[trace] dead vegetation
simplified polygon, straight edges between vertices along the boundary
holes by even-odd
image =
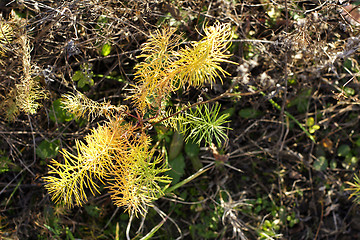
[[[358,206],[349,197],[348,184],[357,172],[360,155],[359,100],[359,6],[341,1],[254,1],[126,1],[104,0],[38,1],[34,0],[8,1],[0,2],[1,15],[0,24],[0,114],[0,196],[1,201],[0,234],[3,239],[108,239],[144,236],[159,223],[164,223],[155,236],[161,239],[178,238],[197,239],[359,239]],[[196,90],[191,88],[178,91],[172,95],[171,104],[213,99],[232,87],[232,91],[219,100],[223,110],[231,114],[228,134],[229,140],[219,149],[208,147],[201,148],[199,153],[192,156],[181,138],[162,125],[150,130],[156,146],[170,153],[178,143],[186,166],[181,178],[186,178],[195,172],[192,158],[199,157],[204,165],[216,162],[215,167],[176,192],[155,202],[154,210],[150,210],[144,221],[134,220],[127,234],[126,229],[129,216],[120,209],[114,207],[108,195],[92,196],[85,207],[70,210],[52,203],[41,179],[48,171],[47,165],[52,159],[63,161],[58,149],[74,149],[76,139],[81,139],[93,128],[104,121],[75,120],[55,103],[65,93],[79,91],[102,106],[111,103],[116,106],[131,105],[128,93],[136,81],[134,68],[140,61],[140,48],[157,30],[172,26],[183,36],[183,46],[203,37],[205,24],[211,25],[217,21],[230,24],[234,35],[229,53],[238,65],[223,63],[223,67],[230,75],[220,82]]]

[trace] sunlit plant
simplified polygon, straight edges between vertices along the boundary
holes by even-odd
[[[99,103],[88,98],[79,92],[64,94],[62,100],[65,109],[78,117],[85,117],[91,119],[101,116],[106,118],[107,122],[93,130],[84,140],[75,142],[76,154],[66,150],[62,150],[64,161],[60,162],[53,160],[50,166],[50,175],[43,178],[46,183],[46,187],[55,202],[61,202],[66,206],[70,207],[83,205],[87,201],[88,191],[92,194],[99,193],[99,184],[106,184],[115,205],[124,207],[132,214],[139,214],[144,215],[153,201],[163,196],[165,191],[171,182],[171,178],[166,175],[169,168],[162,153],[158,152],[151,144],[151,139],[147,132],[150,127],[158,123],[167,123],[179,131],[187,135],[186,139],[191,140],[199,144],[203,142],[209,146],[214,140],[218,144],[227,139],[225,132],[228,115],[219,115],[220,105],[216,104],[210,107],[206,104],[201,104],[179,106],[176,113],[172,114],[163,103],[169,98],[171,93],[181,88],[198,87],[208,84],[214,84],[216,78],[220,78],[229,74],[219,66],[223,62],[230,62],[226,53],[232,33],[229,24],[217,24],[204,29],[205,34],[202,40],[181,48],[181,36],[176,35],[174,29],[165,29],[156,32],[142,48],[142,53],[139,57],[144,60],[136,66],[135,78],[137,82],[129,98],[136,108],[131,112],[128,106],[114,106],[107,102]],[[128,121],[129,118],[135,118],[135,122]]]
[[[10,90],[2,103],[0,103],[0,107],[5,109],[8,120],[14,120],[17,115],[21,112],[28,114],[35,114],[41,105],[40,101],[47,98],[48,94],[47,91],[42,88],[40,84],[40,76],[36,73],[34,64],[31,58],[32,47],[30,43],[29,37],[24,27],[26,21],[18,16],[12,10],[9,23],[5,23],[1,17],[0,20],[0,65],[5,65],[1,58],[10,52],[18,57],[19,61],[19,69],[21,69],[20,76],[15,83],[15,87]],[[10,43],[14,44],[10,49]]]

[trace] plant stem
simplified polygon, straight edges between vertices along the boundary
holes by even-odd
[[[205,172],[212,168],[212,167],[215,163],[214,161],[206,166],[200,169],[199,171],[192,175],[182,181],[171,187],[166,189],[164,192],[165,194],[173,192],[173,191],[189,182],[196,178]]]

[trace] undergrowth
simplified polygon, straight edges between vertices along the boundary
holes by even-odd
[[[180,239],[357,239],[359,230],[358,221],[360,185],[358,171],[360,149],[359,112],[359,30],[360,16],[357,2],[343,1],[169,1],[42,1],[1,1],[0,34],[0,184],[1,188],[0,239]]]

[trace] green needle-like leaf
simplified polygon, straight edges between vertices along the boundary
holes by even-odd
[[[206,105],[199,105],[194,109],[190,109],[184,113],[180,116],[176,118],[179,122],[180,130],[183,134],[187,134],[185,141],[191,140],[199,144],[204,140],[209,146],[213,142],[214,138],[219,146],[222,140],[227,140],[227,136],[225,132],[229,128],[223,125],[230,121],[226,120],[229,116],[229,114],[224,114],[219,116],[220,104],[216,104],[210,108]]]

